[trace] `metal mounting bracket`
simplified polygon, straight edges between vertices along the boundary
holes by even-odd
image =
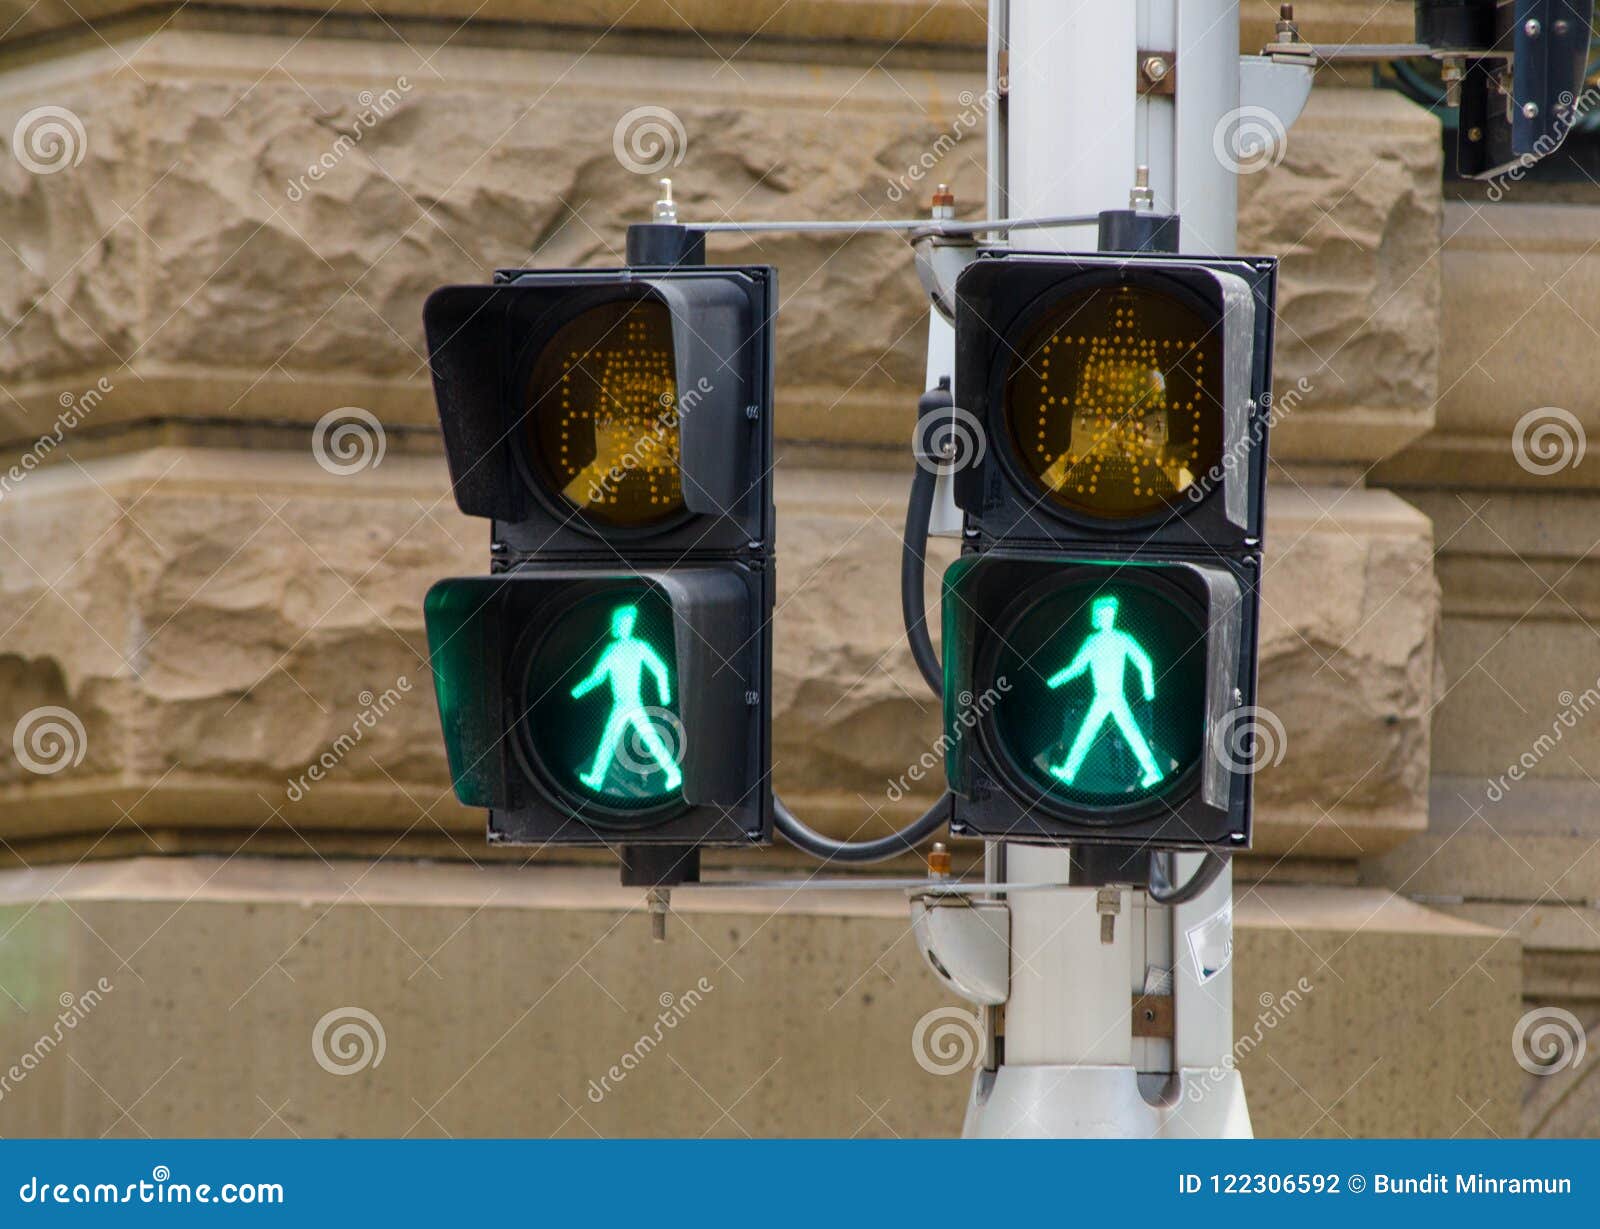
[[[1002,901],[976,901],[960,895],[915,895],[911,900],[913,930],[924,957],[935,975],[959,996],[977,1005],[998,1006],[1009,998],[1010,952],[1010,908]]]

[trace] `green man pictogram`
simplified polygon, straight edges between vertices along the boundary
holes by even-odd
[[[683,779],[670,749],[651,722],[650,713],[642,703],[641,684],[646,670],[653,676],[661,705],[671,703],[670,675],[666,663],[648,643],[632,635],[639,612],[636,606],[624,605],[611,610],[611,641],[589,675],[570,690],[573,699],[581,698],[607,680],[612,693],[612,707],[590,770],[578,778],[589,788],[600,793],[625,731],[631,727],[647,752],[665,774],[667,790],[679,789]]]
[[[1047,686],[1053,690],[1088,673],[1094,690],[1091,704],[1074,737],[1065,763],[1049,767],[1052,774],[1071,785],[1107,720],[1113,722],[1144,772],[1139,785],[1148,789],[1163,778],[1146,737],[1135,720],[1124,691],[1125,667],[1131,661],[1140,676],[1145,701],[1155,700],[1154,670],[1150,658],[1135,638],[1114,626],[1118,603],[1115,597],[1103,596],[1091,602],[1091,618],[1096,630],[1087,637],[1069,665],[1048,679]]]

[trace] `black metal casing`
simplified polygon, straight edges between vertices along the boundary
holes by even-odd
[[[491,285],[445,286],[429,296],[423,317],[453,490],[463,512],[492,520],[491,575],[440,582],[429,596],[429,632],[449,646],[435,649],[434,673],[469,682],[439,703],[447,734],[467,749],[451,768],[462,802],[489,808],[489,842],[514,845],[741,846],[771,841],[770,696],[775,520],[772,496],[773,323],[777,304],[776,271],[766,267],[651,266],[608,270],[502,270]],[[611,585],[643,585],[662,594],[672,609],[676,697],[684,730],[682,801],[620,824],[602,803],[584,806],[548,783],[518,731],[521,675],[528,641],[568,603]],[[558,503],[532,474],[522,427],[524,388],[534,360],[561,327],[590,308],[622,300],[657,300],[671,312],[684,514],[654,528],[598,525]]]
[[[946,770],[954,801],[953,833],[1031,843],[1113,845],[1170,849],[1247,849],[1251,834],[1252,776],[1247,766],[1230,762],[1226,746],[1240,717],[1254,712],[1268,429],[1272,415],[1271,378],[1276,262],[1271,258],[994,253],[976,259],[959,277],[956,295],[956,405],[974,419],[986,445],[978,461],[954,473],[954,498],[965,515],[964,556],[947,572],[944,603]],[[1053,302],[1086,287],[1132,282],[1180,298],[1234,334],[1223,343],[1225,400],[1224,471],[1196,484],[1193,497],[1152,516],[1126,521],[1090,519],[1042,499],[1020,470],[1004,418],[1003,393],[1022,340]],[[977,700],[998,681],[985,671],[998,630],[1027,595],[1101,567],[1121,583],[1143,583],[1170,591],[1192,607],[1206,632],[1205,753],[1169,787],[1124,807],[1082,807],[1037,788],[1007,766],[1008,757]]]

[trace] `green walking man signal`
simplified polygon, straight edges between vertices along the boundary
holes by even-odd
[[[612,610],[610,619],[612,643],[604,650],[591,673],[569,691],[572,699],[580,699],[608,679],[612,695],[612,706],[591,768],[578,778],[590,789],[601,793],[625,730],[631,726],[643,747],[665,775],[668,791],[679,789],[683,779],[674,755],[651,721],[651,712],[642,702],[641,685],[646,669],[653,675],[660,705],[671,703],[670,674],[667,665],[648,643],[632,635],[639,612],[635,606],[623,605]]]
[[[1094,689],[1093,699],[1073,739],[1066,762],[1051,767],[1050,772],[1070,786],[1106,722],[1113,721],[1144,772],[1139,786],[1149,788],[1163,778],[1145,735],[1136,722],[1124,692],[1125,665],[1131,661],[1140,675],[1145,701],[1155,700],[1155,681],[1151,659],[1135,638],[1114,626],[1119,601],[1113,596],[1096,597],[1091,605],[1091,618],[1096,630],[1087,637],[1069,665],[1047,680],[1047,686],[1054,690],[1088,672]]]

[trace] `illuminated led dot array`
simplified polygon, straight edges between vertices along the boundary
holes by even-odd
[[[661,510],[681,504],[680,436],[675,415],[676,391],[672,352],[652,343],[646,321],[630,315],[615,343],[567,353],[561,382],[560,469],[575,476],[590,467],[598,468],[607,478],[584,488],[576,502],[588,509],[600,505],[616,508],[624,499],[641,499],[637,491],[623,491],[627,485],[644,485],[649,505]]]
[[[1186,309],[1171,310],[1172,300],[1123,288],[1099,293],[1041,333],[1030,361],[1019,365],[1007,395],[1013,436],[1026,453],[1024,464],[1057,500],[1098,514],[1131,515],[1170,504],[1195,482],[1218,433],[1217,413],[1207,391],[1208,365],[1198,318]],[[1139,309],[1155,303],[1160,322],[1152,324]]]
[[[647,301],[604,304],[573,319],[556,334],[535,362],[529,380],[527,429],[534,470],[564,500],[595,519],[614,525],[645,526],[670,517],[684,508],[680,456],[680,407],[677,394],[670,314],[663,304]]]

